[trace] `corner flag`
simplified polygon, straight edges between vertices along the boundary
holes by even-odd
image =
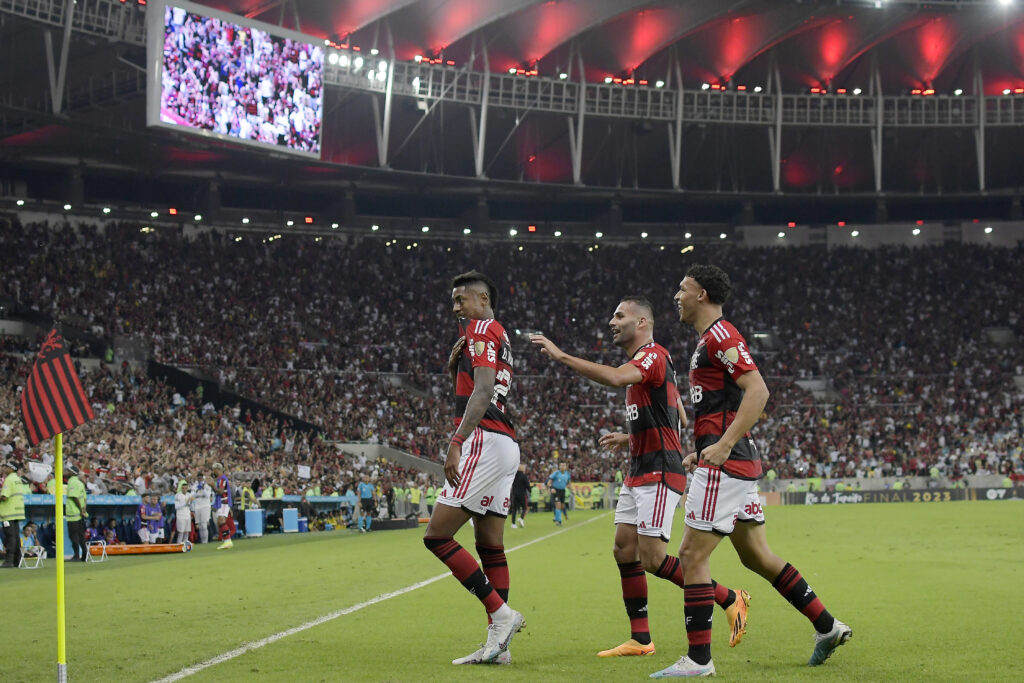
[[[56,549],[58,683],[67,683],[65,612],[63,487],[62,433],[95,418],[93,412],[62,338],[55,328],[49,332],[36,359],[21,397],[22,412],[29,441],[33,445],[54,436],[55,458],[55,515]]]
[[[59,433],[65,432],[94,418],[94,414],[76,372],[63,340],[56,329],[52,329],[47,336],[36,359],[21,398],[22,411],[29,440],[32,446]]]

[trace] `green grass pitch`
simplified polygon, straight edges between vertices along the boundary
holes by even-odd
[[[712,558],[712,573],[719,582],[749,590],[753,596],[747,635],[739,647],[730,650],[722,611],[716,608],[713,653],[719,676],[734,680],[901,681],[1024,680],[1020,634],[1024,621],[1024,510],[1018,501],[768,508],[768,535],[775,551],[799,569],[831,612],[853,627],[855,637],[819,669],[804,666],[812,649],[812,627],[764,581],[742,567],[726,540]],[[472,652],[485,637],[483,608],[450,576],[277,640],[197,672],[186,681],[469,681],[642,680],[686,651],[680,589],[649,575],[651,628],[658,654],[647,658],[599,659],[594,654],[629,637],[612,550],[612,513],[575,512],[560,530],[544,512],[529,516],[527,528],[506,530],[506,548],[543,539],[510,553],[511,604],[525,614],[528,626],[512,641],[512,666],[453,667],[449,660]],[[341,531],[236,541],[233,550],[218,553],[211,544],[184,555],[113,558],[103,565],[67,565],[68,670],[71,681],[154,681],[258,640],[441,574],[444,567],[422,547],[422,529],[364,534]],[[4,610],[3,681],[48,681],[56,677],[55,563],[40,571],[10,570],[0,574],[0,603]],[[676,550],[683,531],[682,513],[677,509],[671,551]],[[472,551],[468,528],[458,539]]]

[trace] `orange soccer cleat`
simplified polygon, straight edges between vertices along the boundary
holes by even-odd
[[[726,609],[726,616],[730,625],[730,638],[729,643],[730,647],[734,647],[740,643],[747,627],[747,615],[751,596],[746,590],[738,590],[736,593],[736,600],[730,607]]]
[[[655,647],[653,642],[645,645],[631,638],[617,647],[596,653],[598,657],[646,656],[655,654]]]

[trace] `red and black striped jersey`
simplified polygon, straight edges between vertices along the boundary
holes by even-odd
[[[628,386],[626,392],[626,417],[630,446],[630,462],[625,484],[632,487],[661,482],[674,491],[681,493],[685,491],[686,475],[682,463],[678,408],[679,395],[672,360],[666,349],[654,341],[638,349],[629,363],[639,369],[643,378],[639,383]]]
[[[494,319],[460,321],[460,327],[464,327],[466,342],[459,361],[456,383],[456,405],[455,424],[457,428],[461,422],[470,396],[474,388],[474,369],[481,366],[494,368],[496,372],[494,390],[490,404],[478,427],[484,430],[504,434],[515,439],[515,431],[506,412],[506,403],[512,381],[513,360],[509,338],[502,325]]]
[[[744,338],[731,323],[719,318],[701,336],[690,363],[689,376],[690,399],[695,412],[694,429],[697,452],[718,441],[733,422],[744,393],[735,380],[747,372],[758,370]],[[749,432],[737,442],[721,469],[731,476],[750,480],[759,479],[763,473],[760,456]]]

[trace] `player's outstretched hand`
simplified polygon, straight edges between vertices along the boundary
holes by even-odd
[[[454,442],[450,442],[448,448],[444,467],[444,471],[446,480],[454,489],[459,487],[461,481],[459,473],[459,463],[461,455],[461,445]]]
[[[541,353],[557,361],[566,354],[556,345],[543,335],[544,334],[531,334],[529,338],[532,343],[540,347]]]
[[[610,451],[616,451],[629,447],[629,439],[628,435],[620,432],[613,432],[603,435],[599,440],[600,446]]]
[[[448,362],[448,369],[450,374],[454,374],[457,370],[460,357],[466,343],[466,337],[462,336],[456,341],[451,350]]]
[[[683,459],[682,463],[687,472],[692,473],[696,470],[697,466],[697,455],[695,452],[691,452]]]

